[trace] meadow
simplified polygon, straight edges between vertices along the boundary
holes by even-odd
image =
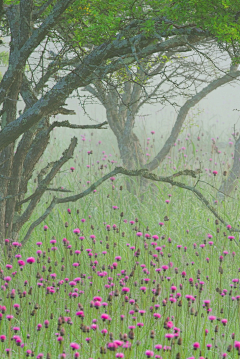
[[[192,134],[184,131],[167,157],[155,173],[168,176],[182,169],[194,169],[201,168],[202,172],[197,187],[215,207],[229,225],[222,225],[205,206],[189,191],[156,181],[156,191],[149,188],[141,201],[141,191],[139,187],[136,194],[127,192],[126,183],[129,179],[123,176],[117,176],[108,180],[93,193],[77,202],[56,207],[43,224],[36,228],[26,246],[21,247],[21,240],[30,223],[21,232],[18,241],[13,243],[16,253],[12,264],[6,257],[10,239],[5,240],[4,254],[1,259],[0,332],[0,358],[65,358],[100,359],[124,358],[128,359],[159,358],[167,359],[204,358],[238,358],[240,354],[240,289],[239,234],[230,230],[239,227],[239,198],[236,191],[222,203],[218,201],[217,192],[226,171],[231,167],[234,144],[233,136],[213,139],[209,133]],[[66,164],[52,184],[55,188],[61,186],[78,193],[120,164],[119,156],[106,150],[107,140],[100,142],[98,132],[86,132],[79,136],[79,147],[73,159]],[[144,147],[147,159],[151,160],[159,146],[161,136],[153,131],[146,135]],[[52,138],[48,152],[39,163],[39,170],[49,161],[58,158],[61,145],[57,138]],[[39,217],[56,192],[47,191],[30,221]],[[193,186],[198,179],[185,176],[178,180]],[[30,195],[37,185],[33,178],[29,187]],[[224,141],[224,149],[214,147]]]

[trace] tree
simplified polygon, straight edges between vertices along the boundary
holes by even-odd
[[[156,10],[146,2],[131,0],[116,0],[109,2],[92,1],[90,10],[85,0],[18,0],[6,0],[4,6],[1,31],[3,36],[11,35],[8,68],[0,83],[1,124],[0,139],[0,243],[2,245],[5,238],[17,239],[20,229],[29,219],[50,183],[61,167],[73,154],[77,141],[74,137],[60,159],[51,163],[40,172],[38,187],[32,195],[26,198],[27,188],[35,166],[47,147],[50,133],[54,127],[59,126],[74,128],[84,128],[79,126],[72,125],[67,121],[50,123],[50,117],[58,113],[71,114],[72,112],[64,107],[66,100],[75,89],[84,87],[135,62],[157,53],[193,44],[211,35],[206,31],[191,25],[181,28],[168,29],[168,21],[156,15]],[[45,85],[53,68],[59,60],[59,55],[43,74],[40,70],[38,85],[35,89],[26,70],[27,62],[36,51],[41,51],[40,61],[45,53],[42,49],[51,50],[48,44],[56,39],[55,34],[60,22],[77,29],[71,44],[79,60],[75,68],[57,80],[52,88],[45,90]],[[107,179],[110,173],[98,181],[84,193],[62,199],[54,198],[51,204],[37,221],[31,225],[25,238],[26,241],[33,228],[43,220],[56,204],[79,199]],[[21,95],[26,105],[22,114],[17,115],[17,105]],[[239,71],[232,71],[220,81],[225,82],[240,75]],[[140,174],[143,172],[129,172],[119,169],[114,172],[132,175]],[[159,156],[147,166],[152,170],[159,161]],[[179,122],[184,115],[185,107],[180,114]],[[194,100],[186,105],[191,106],[192,102],[197,101],[199,94]],[[86,53],[83,58],[79,59],[80,53]],[[82,26],[74,26],[77,20]],[[97,128],[101,128],[103,124],[99,124]],[[40,62],[37,67],[41,69]],[[170,141],[166,146],[171,146]]]
[[[66,121],[50,123],[50,116],[60,113],[71,114],[64,106],[65,101],[75,89],[86,86],[94,80],[96,75],[101,76],[106,73],[111,73],[125,66],[124,61],[130,63],[135,61],[132,52],[132,47],[127,38],[118,37],[113,39],[101,29],[104,21],[100,22],[98,34],[105,38],[100,45],[96,43],[96,47],[87,53],[85,58],[74,69],[64,76],[48,91],[44,91],[44,86],[48,76],[39,79],[41,92],[35,91],[26,72],[27,61],[42,43],[47,49],[47,43],[53,35],[53,30],[71,4],[79,5],[79,1],[68,0],[48,1],[21,0],[4,6],[3,28],[2,33],[11,36],[9,60],[9,66],[0,83],[0,102],[3,106],[1,112],[0,153],[0,195],[1,199],[0,216],[0,238],[2,243],[7,236],[15,241],[21,228],[27,222],[50,183],[60,168],[73,154],[78,139],[73,138],[69,146],[65,151],[62,158],[42,170],[37,189],[31,196],[25,198],[28,184],[36,164],[46,149],[52,129],[57,126],[65,126],[73,128],[83,128],[83,126],[73,126]],[[148,37],[143,32],[139,32],[139,27],[133,27],[130,40],[139,42],[139,56],[142,58],[158,51],[161,47],[170,48],[186,43],[187,39],[181,38],[177,44],[170,40],[162,42],[156,42],[156,36]],[[20,95],[23,99],[26,106],[21,116],[17,116],[17,105]],[[199,34],[199,29],[192,29],[187,36],[194,34]],[[83,31],[86,41],[89,34]],[[131,19],[123,30],[129,26]],[[24,204],[28,205],[22,210]],[[204,35],[200,30],[200,36]],[[101,123],[97,128],[101,128]]]
[[[183,46],[176,47],[169,50],[158,53],[154,61],[152,55],[144,59],[138,59],[134,45],[132,50],[136,60],[136,65],[127,65],[116,74],[106,75],[104,79],[96,76],[96,80],[84,88],[100,101],[106,109],[106,116],[110,127],[116,136],[120,153],[124,167],[130,169],[143,167],[153,170],[162,162],[177,138],[190,108],[194,106],[212,91],[225,84],[236,79],[239,75],[231,75],[238,69],[239,57],[239,37],[238,8],[235,2],[228,1],[227,3],[216,1],[214,5],[209,7],[206,1],[202,0],[195,9],[192,2],[177,2],[165,1],[159,8],[159,3],[151,2],[151,8],[162,15],[163,25],[165,31],[183,30],[197,25],[207,33],[208,37],[201,37]],[[137,113],[143,104],[154,98],[164,104],[164,100],[170,102],[173,95],[171,90],[178,90],[186,97],[177,84],[176,78],[173,88],[164,93],[161,86],[167,83],[172,84],[171,74],[176,77],[180,74],[185,77],[185,88],[188,92],[187,100],[179,112],[174,128],[166,143],[155,159],[147,163],[139,140],[133,130]],[[76,41],[78,34],[78,25],[73,28],[66,26],[60,26],[60,30],[56,29],[57,35],[65,44]],[[190,52],[201,56],[199,63],[183,63],[181,57],[181,64],[176,54]],[[223,54],[229,58],[231,64],[230,68],[231,74],[228,75],[228,70],[218,67],[218,61],[210,54],[217,51],[217,57]],[[210,77],[208,72],[204,80],[202,68],[204,57],[213,66],[217,67]],[[161,74],[158,85],[152,91],[147,93],[146,88],[155,76]],[[81,53],[77,55],[83,61],[85,54]],[[179,66],[180,71],[174,70],[174,66]],[[152,31],[151,24],[147,30]],[[173,61],[173,67],[168,65]],[[206,73],[206,65],[203,69]],[[191,24],[189,21],[191,14]],[[192,86],[192,92],[189,82]],[[204,47],[204,51],[200,50]]]
[[[151,59],[146,59],[139,61],[138,66],[134,73],[129,73],[125,70],[124,72],[125,78],[108,77],[102,81],[98,79],[91,85],[86,86],[85,90],[89,91],[94,97],[98,99],[106,109],[106,116],[111,129],[116,136],[120,153],[124,167],[130,169],[142,168],[144,167],[153,170],[162,162],[175,142],[181,130],[185,119],[190,109],[198,103],[206,96],[210,93],[226,83],[235,80],[235,76],[230,80],[225,74],[223,77],[221,71],[212,71],[212,62],[219,60],[219,51],[216,51],[217,60],[212,57],[211,62],[204,57],[198,62],[194,58],[195,53],[191,53],[191,48],[182,48],[159,54],[158,53],[157,60]],[[166,102],[174,106],[176,110],[179,114],[173,131],[159,154],[148,164],[138,136],[134,133],[134,128],[136,115],[142,106],[146,103],[156,103],[160,103],[164,106]],[[187,99],[185,104],[181,107],[174,100],[177,94],[182,96]],[[158,75],[158,81],[155,86],[150,86],[155,75]],[[213,52],[215,46],[211,43],[209,52]],[[207,44],[205,44],[205,55],[207,55]],[[186,50],[191,54],[185,54]],[[227,53],[224,53],[226,61]],[[205,64],[205,60],[209,63]]]

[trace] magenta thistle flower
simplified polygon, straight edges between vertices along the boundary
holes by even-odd
[[[147,357],[148,358],[153,357],[154,356],[154,352],[150,350],[146,350],[145,353],[145,354]]]
[[[167,328],[170,329],[173,327],[173,322],[172,321],[168,321],[166,324]]]
[[[103,322],[109,319],[109,315],[105,313],[104,312],[101,316],[101,318],[103,321]]]
[[[0,341],[3,342],[6,340],[6,336],[4,335],[0,335]]]
[[[174,334],[168,333],[166,334],[165,335],[165,339],[166,337],[169,341],[170,340],[174,338]]]
[[[235,341],[234,343],[234,347],[239,350],[240,350],[240,341]]]
[[[76,235],[80,234],[80,229],[79,228],[75,228],[73,231],[73,233],[78,234]]]
[[[83,318],[84,318],[84,312],[82,311],[77,311],[76,314],[76,316]]]
[[[74,350],[78,350],[80,348],[79,344],[75,343],[70,343],[70,347]]]
[[[36,261],[34,257],[31,257],[27,258],[26,262],[30,264],[35,263],[35,261]]]
[[[197,350],[200,346],[201,345],[197,342],[196,341],[193,345],[194,350]]]
[[[168,265],[162,265],[163,272],[164,271],[165,271],[169,268]]]
[[[216,316],[211,315],[211,316],[208,317],[208,318],[212,323],[215,319],[216,321]]]

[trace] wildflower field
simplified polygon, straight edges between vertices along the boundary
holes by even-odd
[[[8,260],[9,241],[7,237],[1,260],[0,323],[0,358],[68,358],[99,359],[124,358],[128,359],[161,358],[165,359],[206,358],[238,358],[240,354],[240,289],[239,233],[231,230],[239,227],[239,203],[237,191],[220,203],[217,195],[217,190],[232,164],[234,140],[232,136],[223,139],[213,138],[208,134],[193,135],[187,132],[182,134],[167,157],[155,173],[167,176],[184,169],[201,169],[202,173],[196,178],[182,176],[181,181],[200,190],[229,225],[223,225],[191,191],[155,181],[155,190],[150,186],[143,197],[138,186],[135,193],[127,191],[125,182],[131,179],[121,176],[111,177],[89,195],[79,201],[56,207],[42,224],[38,226],[25,246],[21,246],[21,239],[30,224],[25,226],[17,242],[12,242],[14,257],[12,261]],[[80,146],[73,159],[64,166],[54,182],[54,187],[62,187],[78,193],[85,190],[97,180],[120,164],[119,157],[106,151],[104,142],[98,141],[98,134],[88,132],[79,137]],[[160,145],[159,135],[153,131],[145,137],[146,158],[151,160]],[[48,190],[31,221],[35,220],[41,215],[56,193]],[[39,169],[54,157],[60,145],[57,141],[53,139],[49,152],[39,164]],[[37,186],[33,177],[29,193]],[[227,143],[224,149],[217,145],[223,140]]]

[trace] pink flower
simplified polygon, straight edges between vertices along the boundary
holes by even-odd
[[[0,341],[3,342],[6,340],[6,336],[4,335],[0,335]]]
[[[81,347],[76,343],[70,343],[70,347],[74,350],[77,350]]]
[[[197,342],[196,341],[193,345],[194,350],[197,350],[200,346],[201,345]]]
[[[83,318],[84,318],[84,312],[82,311],[77,311],[76,314],[76,316]]]
[[[162,265],[162,268],[165,272],[169,267],[167,265]]]
[[[73,231],[73,233],[78,234],[80,233],[80,229],[79,228],[75,228]]]
[[[212,323],[215,319],[216,321],[216,316],[211,315],[211,316],[208,317],[208,318]]]
[[[104,322],[105,321],[109,319],[109,315],[105,313],[104,312],[101,316],[101,318]]]
[[[127,293],[131,290],[127,287],[123,287],[122,290],[123,293]]]
[[[234,343],[234,347],[239,350],[240,348],[240,341],[235,341]]]
[[[29,257],[28,259],[27,257],[27,261],[26,259],[27,263],[31,264],[36,262],[34,261],[36,261],[34,257]]]
[[[146,350],[145,354],[147,357],[148,358],[153,357],[154,356],[154,352],[150,350]]]
[[[169,341],[170,340],[174,338],[174,334],[168,333],[166,334],[165,335],[165,339],[166,337]]]

